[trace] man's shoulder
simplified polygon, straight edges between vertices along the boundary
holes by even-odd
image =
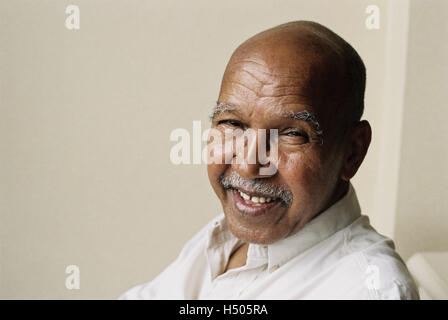
[[[204,249],[204,246],[207,245],[207,241],[210,237],[211,233],[216,227],[216,226],[220,224],[224,221],[225,217],[223,213],[219,214],[205,224],[202,228],[193,235],[192,238],[187,241],[181,250],[180,255],[186,254],[192,250],[197,249]]]
[[[355,264],[358,275],[360,279],[364,279],[364,285],[370,292],[372,297],[378,299],[418,299],[418,291],[414,281],[407,268],[405,263],[395,249],[395,245],[392,239],[379,233],[370,225],[369,218],[363,215],[346,228],[344,235],[344,243],[346,255],[343,261],[349,264]]]

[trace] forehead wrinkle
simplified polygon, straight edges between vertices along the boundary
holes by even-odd
[[[245,58],[244,59],[233,61],[232,60],[232,64],[237,65],[237,64],[248,63],[253,63],[262,67],[265,69],[269,69],[267,65],[263,63],[262,59],[261,62],[251,59]]]
[[[265,64],[257,62],[250,60],[242,59],[244,60],[236,60],[238,61],[231,60],[229,63],[229,67],[228,65],[229,70],[236,69],[236,71],[242,70],[245,71],[245,67],[249,67],[250,69],[252,69],[261,74],[268,75],[268,76],[272,75],[272,72],[271,72],[269,67]],[[255,64],[256,66],[251,68],[250,67],[250,64]],[[237,66],[239,65],[243,64],[242,65],[244,66]]]
[[[288,79],[302,79],[304,75],[302,74],[294,75],[290,67],[284,68],[286,72],[273,72],[270,67],[264,64],[259,63],[251,60],[242,60],[240,61],[231,61],[228,68],[229,70],[236,69],[236,70],[232,72],[235,72],[239,70],[245,70],[242,68],[237,68],[236,65],[243,64],[252,63],[262,67],[262,68],[266,70],[256,69],[250,71],[252,72],[256,72],[270,77],[274,77]],[[276,69],[277,69],[281,68],[277,66]]]
[[[244,69],[243,67],[242,69],[238,70],[244,73],[248,73],[247,74],[258,82],[262,84],[262,86],[266,84],[270,84],[269,83],[268,81],[263,81],[263,80],[258,78],[255,74],[249,71]],[[237,72],[236,73],[237,75]]]
[[[224,78],[222,83],[234,83],[245,88],[255,94],[256,97],[277,97],[292,96],[296,95],[302,98],[308,99],[303,91],[307,90],[307,79],[309,75],[307,71],[303,71],[301,74],[291,75],[291,71],[290,68],[286,68],[284,73],[274,73],[270,70],[268,71],[260,70],[260,68],[251,68],[247,66],[247,63],[241,67],[237,67],[236,64],[240,64],[248,61],[239,61],[237,62],[232,62],[233,66],[228,69],[230,70]],[[252,62],[258,66],[262,66],[262,69],[269,69],[260,63]]]
[[[252,84],[253,89],[249,87],[249,85],[244,83],[244,78],[234,76],[234,79],[224,80],[223,83],[229,85],[233,85],[241,87],[251,92],[258,98],[268,97],[273,98],[278,98],[291,96],[292,97],[296,96],[309,101],[309,97],[305,94],[303,92],[306,86],[302,85],[296,85],[294,84],[290,85],[284,84],[280,81],[276,81],[270,82],[264,81],[257,78],[251,73],[245,70],[241,70],[245,73],[249,75],[256,80],[260,84],[256,85]]]
[[[264,86],[261,90],[261,92],[262,96],[266,97],[279,98],[294,97],[299,98],[302,100],[308,101],[309,97],[305,94],[301,91],[303,91],[303,87],[301,86],[290,86],[284,85],[286,86]]]
[[[240,82],[236,80],[231,80],[229,81],[223,81],[223,83],[229,83],[230,85],[244,88],[244,89],[249,91],[255,95],[256,97],[260,97],[259,94],[255,88],[255,90],[250,88],[246,85],[245,84]]]
[[[234,85],[239,86],[245,89],[250,91],[252,93],[257,97],[259,97],[262,90],[265,85],[270,82],[265,81],[258,77],[253,73],[243,68],[238,69],[233,71],[228,75],[225,76],[222,82],[222,87],[225,87],[227,85]]]

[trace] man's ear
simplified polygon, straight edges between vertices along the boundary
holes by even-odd
[[[364,120],[357,123],[353,126],[348,134],[345,151],[344,159],[343,164],[341,170],[341,179],[345,181],[349,181],[356,173],[358,169],[363,161],[368,150],[371,140],[371,128],[369,122]]]

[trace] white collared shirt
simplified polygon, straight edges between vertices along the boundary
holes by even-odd
[[[392,240],[376,232],[369,223],[368,217],[360,214],[360,209],[354,189],[351,184],[345,196],[331,207],[313,219],[294,235],[269,245],[249,244],[246,263],[243,267],[231,269],[224,273],[229,257],[243,242],[235,237],[228,228],[223,214],[212,220],[185,245],[177,259],[151,282],[133,287],[122,295],[119,299],[419,299],[417,288],[404,263],[395,250]]]

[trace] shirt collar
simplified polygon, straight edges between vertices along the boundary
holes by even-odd
[[[227,225],[224,214],[222,213],[214,220],[212,228],[209,231],[206,246],[206,255],[210,271],[210,275],[212,280],[224,271],[229,257],[234,250],[244,243],[244,242],[233,235]]]
[[[295,234],[270,245],[249,244],[247,263],[255,266],[267,261],[268,265],[268,270],[272,271],[278,268],[296,256],[329,237],[350,224],[360,216],[361,212],[356,193],[352,185],[350,183],[348,191],[342,198],[329,208],[324,211],[310,221]],[[207,244],[207,255],[210,261],[211,254],[216,257],[219,256],[220,263],[209,261],[210,271],[213,278],[223,270],[231,253],[239,246],[243,243],[232,234],[227,226],[223,213],[215,220],[213,228],[210,231]]]
[[[291,236],[276,242],[268,246],[268,270],[272,270],[277,268],[284,264],[294,257],[322,241],[326,239],[347,226],[360,216],[360,208],[354,188],[350,183],[348,193],[333,205],[311,220],[296,233]]]

